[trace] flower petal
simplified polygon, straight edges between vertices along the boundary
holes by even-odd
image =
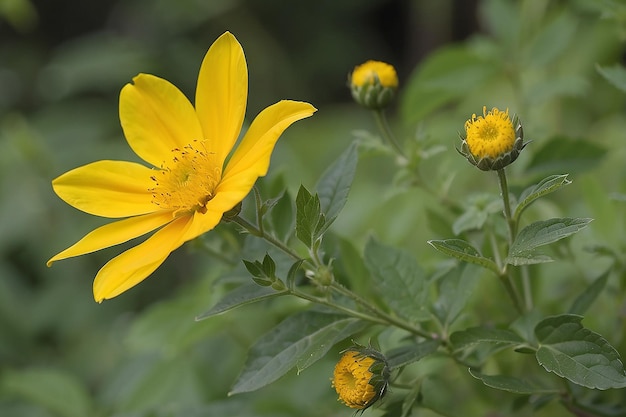
[[[222,180],[218,186],[215,194],[228,193],[243,194],[239,200],[234,202],[233,205],[240,201],[247,194],[258,177],[266,174],[269,166],[272,151],[276,142],[285,129],[298,120],[311,116],[316,110],[313,106],[305,102],[283,100],[263,110],[254,120],[225,168]]]
[[[115,297],[141,282],[162,264],[172,251],[179,247],[184,242],[180,239],[184,235],[189,223],[190,217],[182,217],[173,221],[159,230],[144,242],[124,252],[111,260],[101,268],[96,277],[93,286],[94,298],[98,302]]]
[[[63,174],[52,181],[53,188],[59,197],[72,206],[89,214],[105,217],[114,218],[133,216],[153,212],[158,208],[152,202],[152,195],[149,189],[154,187],[154,183],[150,178],[153,173],[151,169],[140,164],[124,161],[116,161],[104,160],[88,164],[74,169]]]
[[[171,150],[203,138],[202,130],[191,103],[177,87],[162,78],[147,74],[140,74],[133,78],[134,84],[128,84],[123,87],[120,94],[119,112],[121,124],[128,143],[135,153],[147,162],[159,168],[164,160],[171,158]]]
[[[247,67],[242,47],[234,36],[227,31],[215,41],[206,54],[201,66],[198,78],[195,101],[197,117],[200,121],[205,138],[210,144],[210,150],[216,154],[220,167],[232,149],[240,133],[245,114],[247,99],[248,78]]]
[[[183,238],[184,242],[195,238],[215,228],[220,222],[224,212],[231,209],[234,205],[228,206],[229,202],[225,200],[219,195],[207,203],[206,207],[207,211],[203,214],[199,212],[195,212],[192,221]]]
[[[73,245],[51,258],[46,264],[49,266],[56,261],[89,253],[128,241],[136,237],[141,236],[173,220],[171,212],[158,212],[140,216],[134,217],[110,223],[95,229],[86,235]]]

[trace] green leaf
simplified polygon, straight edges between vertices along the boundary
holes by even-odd
[[[542,255],[536,256],[533,251],[538,247],[546,245],[567,237],[586,227],[593,219],[587,218],[555,218],[547,220],[534,222],[522,229],[511,246],[505,262],[514,265],[530,264],[549,261],[551,259]]]
[[[458,350],[481,343],[485,343],[505,345],[518,345],[524,343],[523,339],[511,330],[487,327],[474,327],[455,332],[450,335],[450,340],[455,349]]]
[[[394,369],[402,367],[419,360],[435,352],[440,345],[440,342],[435,340],[427,340],[422,342],[395,348],[386,353],[387,361],[390,368]]]
[[[597,63],[596,69],[600,75],[601,75],[610,83],[621,91],[626,92],[626,68],[620,64],[616,64],[612,66],[602,66]]]
[[[356,170],[358,159],[358,151],[356,143],[354,141],[324,173],[320,179],[316,187],[320,202],[326,221],[324,227],[325,231],[337,217],[346,203],[351,186]]]
[[[427,242],[436,249],[443,253],[466,262],[479,265],[492,271],[499,275],[500,272],[496,264],[491,260],[480,255],[477,249],[467,242],[460,239],[448,239],[444,240],[431,240]]]
[[[428,295],[426,274],[418,264],[414,258],[404,251],[382,244],[371,237],[366,244],[364,254],[365,264],[372,277],[374,287],[389,307],[402,317],[410,320],[421,321],[430,319],[430,315],[426,308]]]
[[[534,394],[557,393],[560,391],[556,389],[548,389],[544,388],[525,380],[509,376],[499,375],[486,375],[474,369],[469,369],[469,373],[475,378],[480,380],[487,386],[493,388],[518,394],[523,394],[530,395]]]
[[[575,315],[566,314],[543,319],[534,330],[540,346],[536,353],[537,362],[547,370],[569,380],[574,383],[588,388],[605,390],[611,388],[621,388],[626,387],[626,375],[618,353],[605,339],[598,334],[583,327],[581,323],[583,317]]]
[[[527,167],[528,173],[548,173],[557,172],[580,173],[590,169],[597,165],[607,153],[607,150],[593,141],[582,139],[576,140],[566,137],[558,136],[550,139],[539,149],[535,149],[532,158]]]
[[[540,182],[529,187],[523,191],[519,198],[520,202],[516,207],[513,218],[518,222],[521,214],[532,202],[545,195],[555,191],[562,187],[562,186],[571,184],[571,181],[567,179],[568,174],[562,175],[552,175],[545,178]]]
[[[251,347],[246,365],[241,373],[230,394],[234,394],[253,391],[258,389],[275,381],[294,367],[300,372],[321,358],[333,345],[367,327],[367,323],[353,318],[347,318],[342,315],[325,313],[317,311],[305,311],[288,318],[264,335]]]
[[[318,240],[321,236],[325,222],[325,216],[322,214],[320,202],[318,195],[313,196],[304,186],[301,186],[296,197],[296,235],[299,240],[305,244],[308,248],[312,247],[314,242]]]
[[[291,197],[287,191],[283,191],[280,197],[275,200],[275,202],[269,210],[269,214],[264,218],[268,219],[272,229],[278,238],[283,241],[287,241],[293,231],[293,206]]]
[[[608,269],[599,277],[584,291],[576,298],[569,310],[568,313],[581,315],[585,313],[601,292],[602,292],[606,285],[611,269]]]
[[[86,388],[75,376],[66,371],[53,369],[32,368],[18,371],[10,370],[3,371],[0,387],[4,396],[9,394],[21,397],[31,403],[36,404],[56,415],[66,417],[81,417],[93,415],[93,404]]]
[[[478,276],[482,269],[474,265],[465,263],[460,263],[454,268],[450,270],[438,281],[439,285],[439,297],[434,307],[441,322],[448,326],[454,323],[464,309],[475,288],[479,285],[480,281]]]
[[[204,313],[196,317],[197,321],[205,319],[222,313],[238,307],[259,301],[288,294],[287,291],[276,291],[268,286],[260,286],[254,283],[248,283],[240,286],[228,293],[210,309]]]

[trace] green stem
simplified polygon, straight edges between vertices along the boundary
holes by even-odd
[[[532,310],[534,305],[532,292],[528,270],[528,267],[524,264],[521,268],[521,272],[523,289],[525,305],[526,310],[528,311]]]
[[[379,129],[382,134],[383,138],[389,143],[397,154],[405,160],[407,159],[395,138],[390,128],[384,111],[379,109],[373,111],[376,122]]]
[[[231,219],[231,221],[239,225],[252,235],[263,239],[290,256],[296,260],[301,260],[304,258],[301,257],[294,251],[279,240],[271,235],[266,233],[258,227],[254,225],[240,216],[237,216]]]
[[[510,245],[514,240],[516,235],[516,221],[512,218],[508,187],[506,175],[504,168],[497,170],[500,186],[504,207],[504,214],[509,230],[509,241]]]

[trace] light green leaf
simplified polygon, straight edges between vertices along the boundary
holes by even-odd
[[[485,343],[505,345],[518,345],[524,343],[523,339],[515,333],[509,330],[496,328],[484,327],[474,327],[455,332],[450,335],[450,340],[455,349],[458,350],[480,343]]]
[[[460,239],[447,239],[445,240],[431,240],[427,242],[436,249],[448,255],[469,263],[479,265],[499,274],[500,272],[496,264],[491,260],[482,256],[472,245],[467,242]]]
[[[587,218],[554,218],[548,220],[535,222],[522,229],[509,249],[509,254],[505,262],[514,265],[518,265],[545,262],[551,260],[547,256],[537,255],[533,251],[538,247],[546,245],[567,237],[586,227],[593,219]]]
[[[574,139],[563,136],[555,136],[544,142],[544,145],[535,150],[526,169],[528,173],[542,173],[565,172],[572,174],[580,173],[590,169],[599,164],[602,159],[607,154],[607,150],[596,142],[582,138],[580,139]]]
[[[391,309],[404,318],[416,321],[430,320],[430,313],[426,310],[427,288],[427,278],[425,273],[412,256],[399,249],[384,245],[372,238],[366,244],[364,255],[365,263],[372,277],[373,285],[381,297]]]
[[[519,198],[520,202],[517,206],[514,213],[514,219],[518,222],[522,213],[532,202],[545,195],[555,191],[562,187],[562,186],[571,184],[571,181],[567,179],[568,174],[562,175],[552,175],[545,178],[540,182],[529,187],[523,191]]]
[[[325,222],[325,217],[321,211],[321,207],[319,198],[317,194],[313,196],[304,186],[301,186],[296,197],[296,237],[309,248],[313,247],[314,242],[320,238]]]
[[[314,311],[306,311],[289,317],[260,338],[250,349],[247,362],[237,381],[231,391],[230,395],[256,390],[275,381],[295,367],[300,372],[321,358],[333,345],[365,328],[367,323],[341,315]]]
[[[437,350],[441,343],[435,340],[428,340],[414,344],[399,347],[386,352],[387,361],[390,368],[395,369],[417,361],[433,353]]]
[[[31,403],[36,404],[56,415],[64,417],[81,417],[93,415],[93,403],[85,386],[73,375],[66,371],[53,369],[32,368],[18,371],[8,370],[4,371],[0,383],[0,387],[5,396],[10,394],[21,397]]]
[[[611,269],[606,271],[598,278],[584,291],[576,298],[569,310],[568,313],[581,315],[585,313],[601,292],[602,292],[606,285]]]
[[[287,291],[277,291],[267,286],[260,286],[254,283],[248,283],[240,286],[228,293],[210,309],[204,313],[196,317],[197,321],[205,319],[222,313],[238,307],[259,301],[280,296],[287,294]]]
[[[346,203],[351,186],[356,170],[358,159],[358,151],[356,143],[354,141],[324,173],[320,179],[316,187],[320,202],[326,221],[324,227],[325,231],[337,217]]]
[[[620,64],[616,64],[612,66],[602,66],[597,63],[596,69],[606,80],[621,91],[626,92],[626,68]]]
[[[474,290],[480,284],[479,273],[484,270],[475,265],[464,263],[456,264],[456,267],[448,271],[437,281],[439,286],[439,297],[434,307],[441,322],[448,326],[455,322],[464,309]]]
[[[581,323],[583,317],[575,315],[566,314],[543,319],[534,330],[540,346],[536,353],[537,362],[547,370],[567,379],[576,384],[595,389],[621,388],[626,387],[626,375],[618,353],[603,337],[583,327]]]
[[[474,369],[470,369],[469,372],[473,377],[482,381],[487,386],[497,389],[514,393],[530,395],[535,394],[558,393],[559,389],[548,389],[544,388],[525,380],[514,377],[502,375],[486,375]]]
[[[279,198],[275,199],[274,203],[269,210],[269,214],[265,218],[269,221],[271,229],[280,240],[287,241],[293,232],[293,212],[294,210],[291,195],[286,191],[283,192]]]

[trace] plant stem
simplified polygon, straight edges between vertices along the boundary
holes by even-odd
[[[294,251],[278,239],[271,235],[266,233],[258,227],[254,225],[248,221],[238,215],[230,220],[241,226],[252,235],[263,239],[290,256],[296,260],[301,260],[304,258],[301,257]]]
[[[379,129],[382,134],[383,138],[389,143],[396,153],[399,156],[406,160],[404,153],[395,138],[390,128],[384,111],[379,109],[373,111],[376,122]]]
[[[506,175],[504,168],[497,170],[500,186],[504,207],[504,214],[509,230],[509,244],[512,244],[515,238],[516,234],[516,222],[512,217],[510,204],[509,197],[508,187]]]

